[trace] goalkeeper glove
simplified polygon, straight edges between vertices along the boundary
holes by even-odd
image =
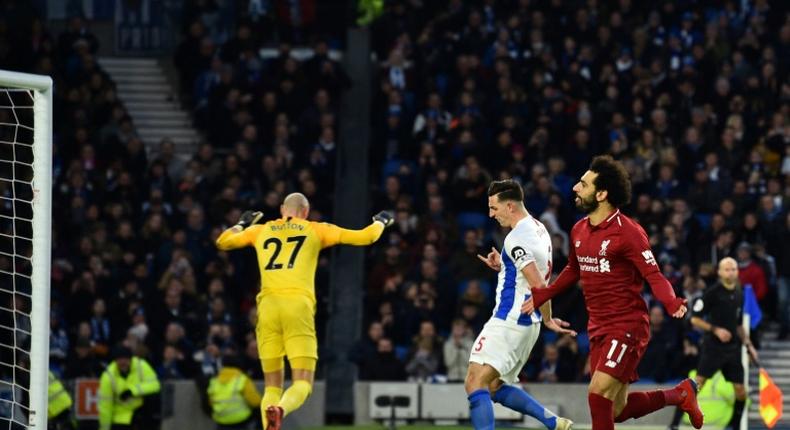
[[[259,211],[254,212],[249,210],[242,213],[238,222],[237,225],[243,228],[243,229],[255,224],[263,217],[263,213]]]
[[[382,223],[386,227],[391,226],[394,222],[394,216],[391,212],[387,211],[382,211],[372,217],[374,222],[377,221]]]

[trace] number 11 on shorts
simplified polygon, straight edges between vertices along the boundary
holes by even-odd
[[[612,339],[612,343],[607,355],[607,361],[605,365],[610,368],[615,368],[621,361],[626,351],[627,347],[624,343],[620,344],[620,351],[615,361],[613,358],[614,354],[616,351],[619,343],[617,339]]]

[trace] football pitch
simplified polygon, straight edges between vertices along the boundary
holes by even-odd
[[[398,426],[396,430],[471,430],[472,426],[449,426],[427,425],[407,425],[405,426]],[[303,430],[388,430],[389,426],[379,425],[368,425],[364,426],[334,426],[312,427]],[[663,430],[667,426],[623,426],[618,425],[617,430]],[[498,425],[497,428],[503,428],[523,430],[545,430],[545,427],[539,427],[526,428],[522,427]],[[572,429],[590,429],[591,425],[574,425]]]

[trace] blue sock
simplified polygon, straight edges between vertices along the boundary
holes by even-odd
[[[533,417],[537,419],[549,429],[551,430],[555,429],[557,417],[521,388],[509,385],[502,385],[495,393],[493,400],[511,409]]]
[[[473,392],[468,396],[470,407],[470,413],[472,424],[475,430],[493,430],[495,422],[494,416],[493,405],[488,389],[481,389]]]

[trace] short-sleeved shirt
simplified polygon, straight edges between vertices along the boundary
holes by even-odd
[[[505,239],[503,248],[501,252],[501,266],[498,276],[498,282],[496,292],[496,303],[492,317],[525,326],[541,322],[541,316],[538,310],[529,315],[521,314],[521,304],[531,296],[530,287],[522,272],[523,268],[530,264],[535,263],[538,271],[547,281],[551,273],[552,253],[550,236],[543,224],[528,214],[509,232]]]
[[[739,284],[732,289],[728,289],[718,282],[705,290],[702,296],[696,299],[692,305],[692,316],[704,319],[712,325],[726,329],[732,334],[732,338],[728,343],[723,343],[711,332],[705,333],[703,345],[723,349],[736,349],[741,347],[741,340],[736,334],[737,329],[743,322],[743,290]]]

